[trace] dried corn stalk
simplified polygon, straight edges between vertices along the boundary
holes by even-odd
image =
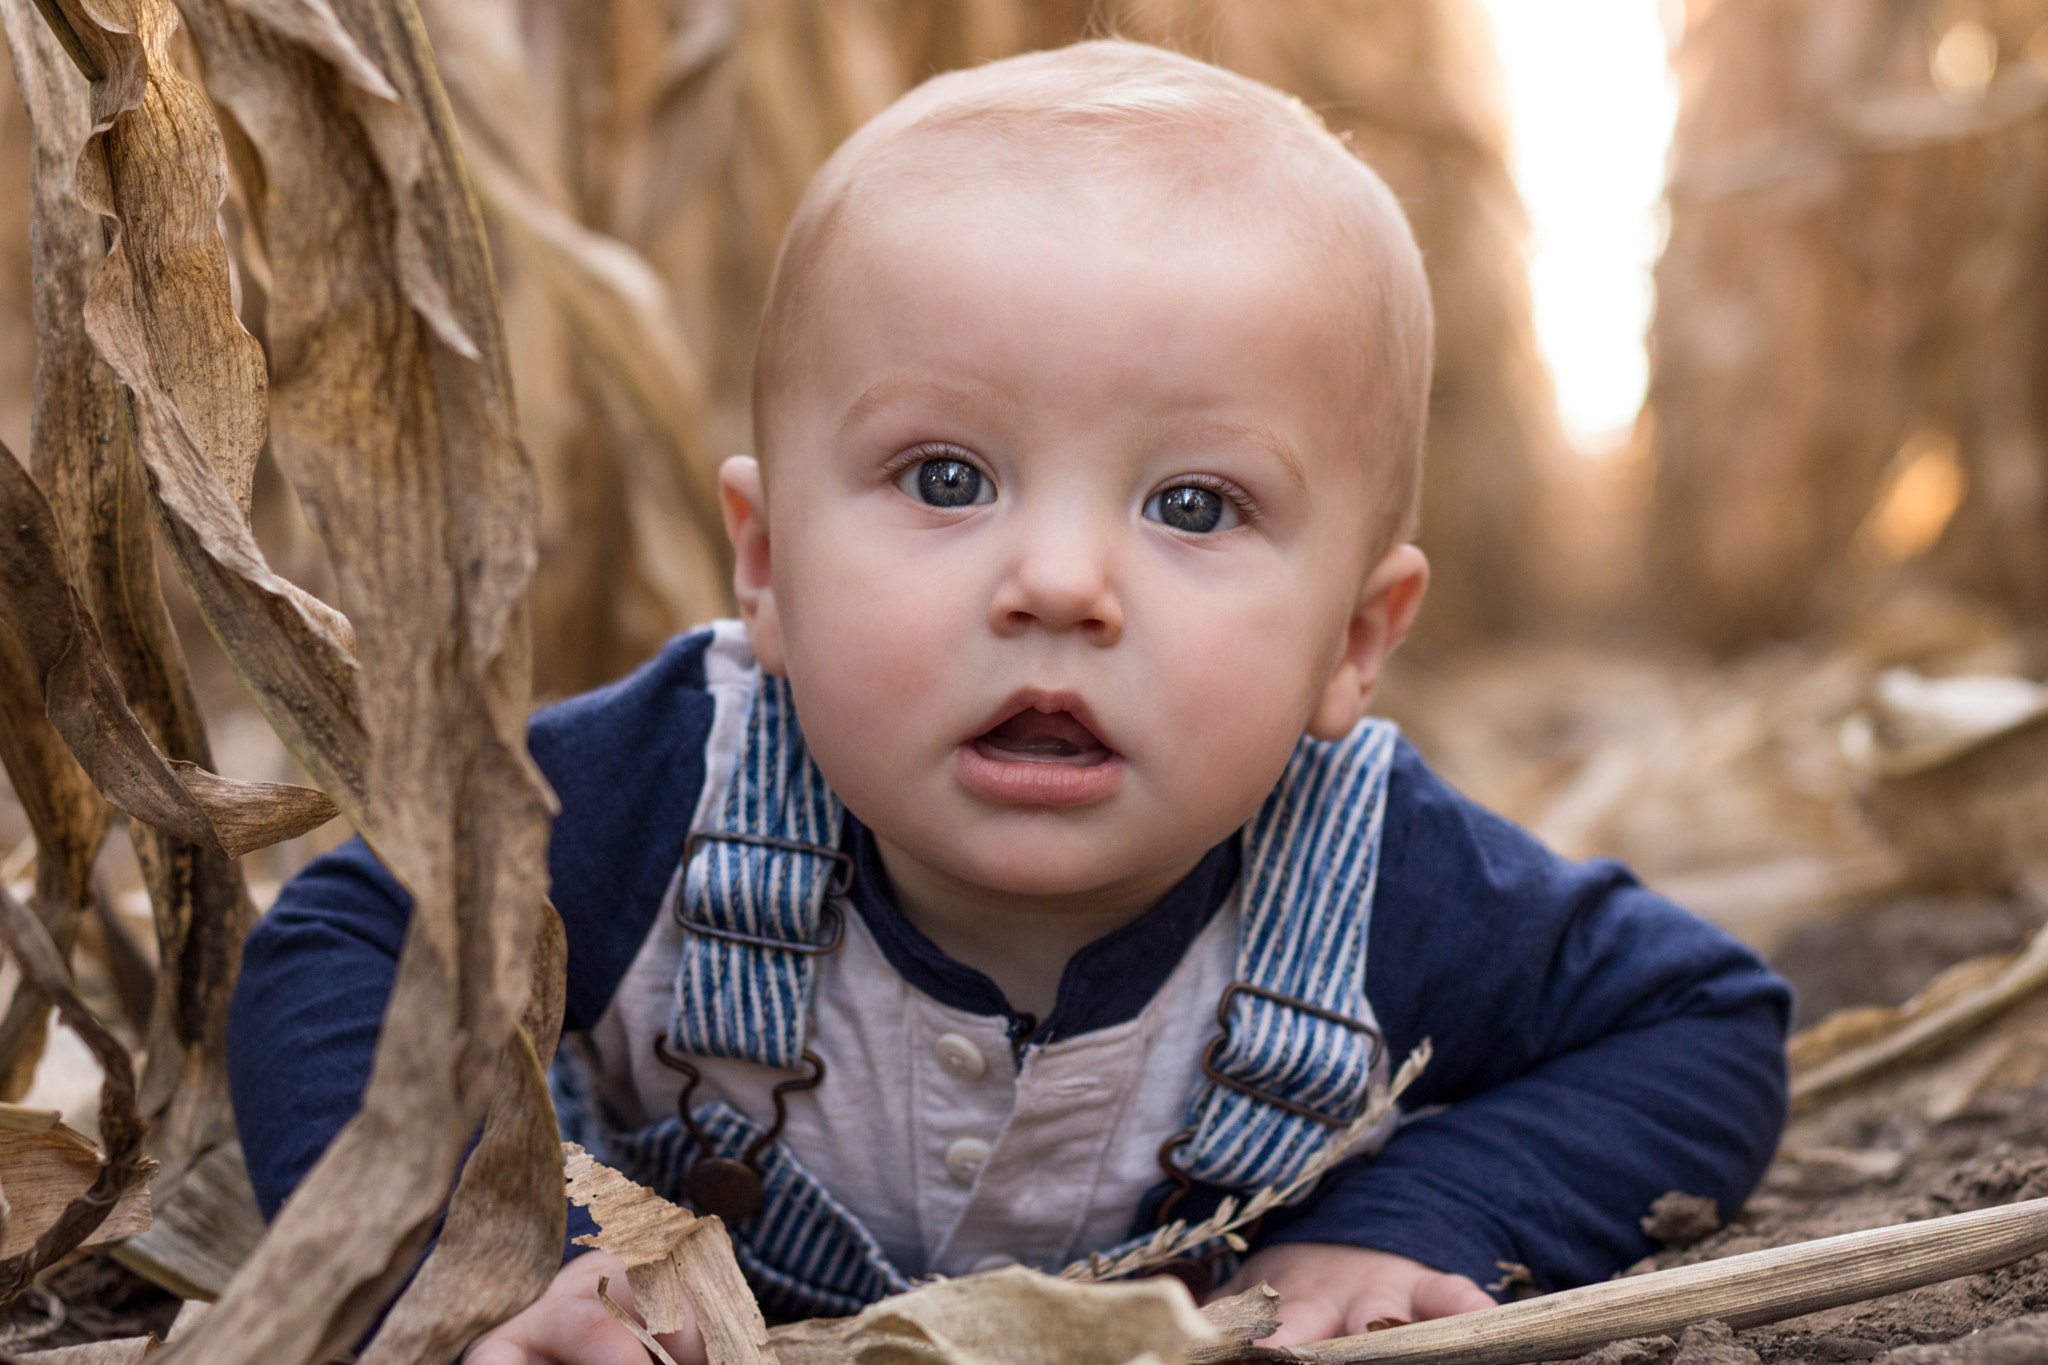
[[[1839,611],[1884,562],[1922,547],[1866,534],[1881,491],[1951,500],[1961,478],[1959,509],[1928,508],[1930,533],[1946,532],[1926,563],[1949,582],[1989,594],[2037,620],[2048,610],[2048,428],[2039,404],[2048,285],[2038,245],[2048,217],[2048,78],[2038,66],[2048,11],[2042,0],[1963,6],[1932,0],[1811,5],[1794,0],[1725,0],[1691,8],[1678,60],[1682,102],[1672,157],[1670,242],[1658,267],[1650,396],[1658,464],[1654,550],[1670,599],[1698,638],[1729,647],[1802,629]],[[1903,480],[1916,458],[1939,478]]]
[[[51,29],[92,84],[93,136],[76,147],[79,198],[110,230],[83,305],[84,332],[124,386],[159,523],[185,582],[261,708],[413,895],[416,911],[389,1017],[394,1021],[363,1107],[218,1306],[171,1354],[208,1360],[309,1361],[350,1343],[408,1268],[477,1120],[494,1115],[434,1258],[377,1345],[387,1360],[443,1355],[538,1290],[558,1255],[561,1209],[551,1121],[532,1048],[503,1049],[527,995],[538,926],[546,797],[523,751],[526,666],[520,600],[532,566],[530,471],[516,444],[489,266],[417,19],[404,4],[190,6],[210,81],[235,122],[252,240],[272,268],[267,313],[276,404],[268,435],[328,542],[352,622],[268,570],[248,528],[251,471],[266,428],[264,355],[235,319],[217,218],[226,185],[225,151],[210,105],[169,60],[176,13],[162,0],[48,5]],[[17,59],[41,57],[43,85],[59,87],[48,43],[24,44],[19,6],[9,16]],[[532,1030],[552,1043],[561,1000],[551,987]],[[64,272],[52,271],[51,316],[75,317],[61,293]],[[163,667],[176,655],[161,633],[140,652]],[[224,996],[233,958],[206,985]]]
[[[49,1112],[47,1126],[38,1128],[0,1127],[0,1196],[4,1196],[5,1216],[4,1236],[0,1236],[0,1261],[27,1251],[73,1200],[92,1185],[101,1164],[91,1140],[62,1124],[54,1112]],[[139,1184],[124,1192],[104,1220],[78,1243],[87,1247],[141,1232],[151,1224],[148,1187]]]
[[[232,855],[325,818],[332,806],[317,792],[224,782],[207,771],[212,760],[156,584],[145,496],[118,387],[85,338],[82,314],[88,275],[103,255],[105,237],[76,194],[74,167],[92,121],[85,88],[53,35],[23,2],[8,0],[0,9],[25,106],[34,123],[32,192],[38,367],[31,450],[40,491],[11,457],[0,458],[0,485],[16,535],[9,547],[4,617],[11,658],[6,745],[17,792],[38,815],[38,912],[67,946],[72,918],[93,896],[86,879],[110,812],[81,786],[88,774],[61,756],[64,743],[131,818],[129,831],[157,909],[159,971],[147,1034],[150,1061],[139,1098],[144,1117],[157,1119],[147,1147],[165,1168],[157,1189],[170,1209],[189,1166],[232,1138],[222,1072],[225,1008],[250,910]],[[10,1004],[0,1032],[19,1074],[35,1061],[39,992],[25,987]]]
[[[5,889],[0,887],[0,940],[26,980],[32,981],[91,1050],[104,1071],[98,1121],[105,1149],[90,1184],[72,1197],[27,1248],[0,1260],[0,1303],[14,1298],[42,1271],[77,1246],[101,1226],[125,1196],[145,1183],[153,1168],[141,1151],[145,1128],[135,1104],[135,1083],[129,1055],[70,988],[66,965],[42,924]]]
[[[577,1238],[578,1243],[610,1252],[624,1262],[635,1305],[648,1333],[670,1333],[697,1324],[712,1365],[778,1365],[764,1318],[739,1269],[728,1234],[720,1218],[694,1216],[590,1157],[579,1145],[563,1143],[570,1199],[591,1211],[599,1233]],[[624,1312],[607,1298],[602,1280],[598,1294],[615,1317]],[[639,1325],[621,1317],[638,1334]]]

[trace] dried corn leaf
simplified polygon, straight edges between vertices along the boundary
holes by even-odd
[[[28,473],[4,446],[0,448],[0,512],[13,532],[0,546],[0,626],[10,631],[36,668],[48,715],[101,794],[126,813],[176,837],[230,858],[306,832],[336,815],[335,805],[320,791],[285,784],[233,781],[205,771],[196,764],[165,759],[130,709],[101,642],[98,629],[79,595],[52,509]]]
[[[709,1361],[716,1365],[777,1365],[778,1359],[758,1303],[737,1264],[730,1237],[719,1217],[701,1217],[681,1238],[649,1288],[665,1296],[639,1301],[651,1327],[658,1313],[678,1330],[685,1297],[702,1336]],[[639,1294],[639,1283],[629,1268],[629,1281]]]
[[[492,1070],[522,999],[538,909],[546,799],[523,751],[525,654],[517,606],[532,565],[530,474],[513,437],[488,264],[416,19],[403,4],[263,4],[263,24],[220,4],[193,3],[190,16],[216,90],[246,136],[260,180],[251,201],[273,277],[267,317],[277,372],[274,445],[328,544],[366,652],[359,699],[348,622],[269,572],[247,531],[248,462],[262,436],[262,362],[229,307],[224,251],[213,225],[225,179],[221,143],[206,103],[166,59],[173,14],[160,0],[137,0],[114,22],[78,3],[53,6],[95,74],[100,127],[80,163],[82,197],[118,228],[86,309],[89,335],[133,393],[137,428],[179,570],[259,704],[412,895],[416,908],[380,1058],[362,1109],[280,1218],[269,1243],[174,1357],[305,1362],[353,1340],[408,1266],[490,1096]]]
[[[11,632],[0,627],[0,757],[31,825],[38,853],[32,909],[57,946],[60,957],[68,955],[81,911],[91,903],[90,869],[110,823],[111,812],[44,713],[38,672]],[[0,1099],[16,1099],[26,1092],[44,1041],[49,1003],[32,982],[24,981],[0,1015]],[[19,469],[12,455],[0,446],[0,465]]]
[[[225,1018],[241,942],[254,916],[235,857],[246,849],[310,826],[334,812],[331,800],[310,789],[224,782],[206,770],[214,760],[159,589],[148,499],[120,384],[85,336],[84,301],[105,253],[106,232],[77,194],[76,167],[94,122],[88,87],[25,0],[0,0],[33,120],[38,362],[32,464],[50,504],[40,540],[60,566],[30,565],[39,591],[9,594],[37,633],[22,632],[25,643],[38,642],[47,710],[103,791],[131,814],[129,833],[155,908],[158,965],[146,1035],[149,1058],[138,1103],[157,1119],[149,1147],[163,1167],[163,1209],[173,1209],[186,1168],[233,1136],[224,1076]]]
[[[152,1226],[111,1249],[112,1258],[153,1282],[191,1301],[213,1301],[264,1235],[265,1226],[246,1172],[239,1142],[228,1141],[211,1148],[190,1165],[174,1185],[158,1182]]]
[[[609,1277],[601,1277],[596,1288],[597,1299],[608,1314],[626,1328],[641,1344],[658,1365],[678,1365],[675,1360],[649,1330],[627,1310],[618,1304],[609,1294]]]
[[[600,1162],[575,1143],[563,1143],[568,1196],[575,1204],[589,1209],[600,1230],[595,1236],[578,1237],[578,1244],[601,1249],[620,1258],[628,1267],[653,1263],[664,1259],[698,1220],[696,1216]]]
[[[641,436],[619,444],[637,493],[627,506],[641,567],[679,620],[700,620],[723,604],[705,588],[718,582],[723,531],[716,484],[716,463],[705,447],[702,425],[705,402],[696,364],[680,334],[666,284],[637,252],[616,239],[592,231],[547,201],[492,155],[479,155],[473,160],[483,201],[505,233],[521,264],[534,273],[568,320],[580,349],[599,377],[599,395],[627,410],[614,418],[614,427]],[[712,547],[711,564],[690,549]]]
[[[59,1124],[40,1132],[0,1131],[0,1193],[5,1195],[7,1214],[4,1235],[0,1235],[0,1259],[12,1258],[32,1249],[36,1240],[96,1179],[101,1165],[95,1147],[83,1134]],[[149,1191],[139,1185],[123,1193],[104,1221],[81,1241],[79,1245],[95,1245],[144,1231],[151,1223]]]
[[[1841,1012],[1792,1041],[1788,1048],[1794,1103],[1805,1103],[1856,1084],[1885,1069],[1949,1045],[1969,1035],[2048,986],[2048,929],[2037,930],[2025,949],[2017,955],[1971,960],[1948,970],[1918,996],[1897,1009],[1862,1009]]]
[[[185,580],[257,702],[323,787],[348,810],[361,799],[361,742],[348,621],[267,568],[246,519],[254,460],[263,440],[265,375],[261,350],[233,316],[225,250],[215,225],[227,182],[221,140],[204,96],[176,71],[167,51],[177,14],[164,0],[128,0],[106,24],[78,0],[51,0],[49,14],[82,52],[94,82],[95,129],[78,161],[78,198],[112,228],[112,245],[94,273],[84,307],[85,329],[98,353],[127,387],[140,453],[151,474],[166,540]]]
[[[1264,1281],[1240,1293],[1211,1301],[1201,1308],[1201,1316],[1226,1343],[1242,1346],[1264,1339],[1278,1330],[1282,1296]],[[1192,1354],[1218,1350],[1215,1346],[1197,1347]]]
[[[0,1103],[0,1132],[31,1133],[44,1133],[62,1126],[62,1113],[57,1110],[12,1103]]]
[[[1942,973],[1915,998],[1896,1008],[1864,1007],[1839,1010],[1793,1039],[1788,1049],[1802,1118],[1788,1135],[1783,1160],[1804,1168],[1785,1177],[1793,1184],[1883,1178],[1887,1159],[1895,1170],[1900,1153],[1883,1150],[1869,1155],[1870,1170],[1861,1170],[1862,1154],[1841,1152],[1829,1145],[1841,1131],[1839,1099],[1856,1112],[1883,1113],[1891,1123],[1938,1123],[1958,1115],[1986,1090],[2034,1087],[2048,1076],[2048,993],[2025,987],[2021,954],[1967,960]]]
[[[99,1124],[105,1151],[91,1182],[42,1229],[29,1250],[0,1259],[0,1304],[15,1298],[42,1270],[73,1249],[103,1223],[125,1195],[146,1182],[152,1166],[140,1153],[145,1128],[135,1105],[134,1077],[127,1052],[76,995],[58,951],[40,922],[8,892],[0,886],[0,940],[23,975],[51,1001],[66,1024],[87,1044],[103,1069]]]
[[[0,0],[16,82],[33,122],[30,189],[31,271],[37,282],[35,305],[37,367],[30,454],[65,448],[90,432],[117,433],[124,423],[117,387],[89,353],[82,330],[83,256],[98,253],[98,231],[73,192],[75,158],[92,120],[85,91],[56,37],[37,19],[27,0]],[[68,951],[77,914],[91,902],[90,871],[112,814],[43,709],[42,669],[10,631],[0,629],[0,755],[32,825],[38,848],[36,891],[31,905],[61,949]],[[0,1016],[0,1097],[23,1094],[42,1046],[48,1004],[31,986],[22,988]],[[55,484],[59,507],[66,512],[88,508],[91,492],[75,479]]]
[[[781,1365],[835,1365],[865,1361],[927,1365],[1011,1365],[1024,1361],[1057,1360],[1066,1365],[1121,1365],[1149,1351],[1166,1361],[1181,1361],[1187,1348],[1216,1341],[1217,1331],[1202,1318],[1180,1281],[1164,1277],[1123,1284],[1088,1284],[1054,1278],[1020,1267],[937,1283],[875,1303],[854,1318],[803,1323],[773,1329],[769,1335]]]
[[[153,1335],[84,1344],[33,1352],[10,1358],[22,1365],[137,1365],[142,1361],[156,1357],[161,1343]]]
[[[520,1029],[500,1061],[497,1085],[481,1139],[466,1161],[436,1246],[361,1358],[362,1365],[415,1361],[433,1365],[467,1345],[477,1335],[521,1310],[544,1290],[558,1268],[567,1224],[558,1130],[544,1069],[558,1042],[565,999],[566,934],[552,905],[544,912],[533,964],[533,982]]]
[[[636,1308],[650,1331],[663,1333],[681,1330],[695,1320],[713,1365],[775,1365],[766,1323],[737,1263],[722,1219],[696,1216],[597,1161],[575,1143],[563,1143],[570,1200],[589,1209],[600,1232],[576,1239],[578,1244],[603,1249],[624,1261]]]
[[[481,1140],[465,1164],[437,1245],[359,1359],[359,1365],[439,1365],[460,1353],[475,1337],[520,1311],[543,1292],[560,1266],[566,1221],[559,1134],[543,1066],[523,1028],[501,1059],[496,1089]]]
[[[593,202],[596,169],[613,161],[608,147],[582,162],[550,121],[560,107],[531,94],[561,80],[591,80],[604,62],[620,63],[591,94],[619,104],[618,132],[628,140],[642,92],[631,72],[672,54],[659,31],[667,19],[637,1],[601,23],[523,18],[515,5],[434,0],[422,7],[485,209],[505,250],[509,307],[521,313],[515,371],[543,482],[543,539],[552,551],[541,571],[535,602],[542,632],[558,646],[540,661],[542,685],[568,691],[606,680],[646,654],[668,631],[729,610],[725,540],[720,523],[702,363],[685,338],[671,285]],[[728,4],[701,5],[688,28],[716,27]]]
[[[91,867],[112,815],[44,713],[37,667],[11,633],[0,629],[0,754],[38,842],[37,881],[32,907],[62,949],[69,950],[76,914],[89,903]],[[48,1004],[30,987],[17,992],[0,1021],[0,1096],[17,1097],[25,1091],[36,1056],[40,1053]],[[32,112],[51,100],[53,92],[41,69],[44,60],[64,61],[57,43],[28,12],[25,0],[9,0],[0,13],[11,31],[22,26],[30,31],[8,43],[18,87]],[[32,163],[31,216],[38,221],[71,178],[62,158],[38,143]],[[45,363],[39,338],[38,413],[53,411],[75,398],[68,375]],[[40,229],[33,236],[31,258],[34,269],[45,265],[49,248]],[[75,87],[56,91],[58,97],[77,94]]]

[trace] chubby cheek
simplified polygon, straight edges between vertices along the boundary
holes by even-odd
[[[1146,670],[1150,683],[1141,699],[1146,742],[1134,757],[1151,802],[1218,839],[1251,816],[1276,781],[1301,734],[1311,707],[1311,688],[1303,664],[1311,653],[1303,624],[1269,610],[1236,612],[1217,602],[1197,616],[1199,628],[1185,614],[1166,627]]]
[[[808,736],[830,775],[841,748],[861,756],[864,766],[914,762],[936,739],[920,732],[948,713],[949,667],[957,664],[961,643],[978,620],[972,604],[922,567],[879,553],[842,549],[836,553],[802,553],[777,560],[776,591],[785,654]],[[832,545],[831,528],[822,528],[806,544]]]

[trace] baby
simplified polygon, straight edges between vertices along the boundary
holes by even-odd
[[[1638,1219],[1672,1188],[1740,1206],[1771,1153],[1783,1118],[1786,991],[1746,950],[1604,863],[1570,864],[1454,793],[1366,706],[1429,578],[1412,533],[1431,354],[1431,309],[1418,251],[1388,189],[1298,104],[1248,79],[1129,42],[1095,42],[936,77],[859,131],[814,178],[781,250],[755,369],[756,456],[728,460],[720,479],[742,619],[683,637],[627,680],[537,715],[530,743],[563,802],[552,844],[553,895],[569,934],[568,1042],[555,1070],[565,1133],[639,1180],[724,1218],[770,1317],[846,1314],[921,1277],[1022,1262],[1052,1271],[1301,1172],[1362,1110],[1371,1086],[1428,1039],[1434,1055],[1401,1107],[1297,1202],[1263,1220],[1241,1260],[1215,1239],[1171,1267],[1203,1293],[1268,1281],[1285,1297],[1278,1345],[1481,1308],[1511,1262],[1544,1290],[1608,1276],[1650,1249]],[[406,896],[357,842],[295,879],[250,940],[233,1018],[235,1103],[257,1192],[272,1210],[356,1106],[406,919]],[[472,1348],[471,1365],[628,1365],[645,1355],[592,1294],[619,1263],[596,1251],[569,1262],[545,1297]]]

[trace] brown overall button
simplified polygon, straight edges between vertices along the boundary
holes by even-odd
[[[707,1157],[694,1162],[686,1179],[685,1195],[700,1214],[720,1217],[729,1227],[741,1223],[759,1207],[762,1199],[762,1181],[760,1175],[745,1163],[727,1158]]]

